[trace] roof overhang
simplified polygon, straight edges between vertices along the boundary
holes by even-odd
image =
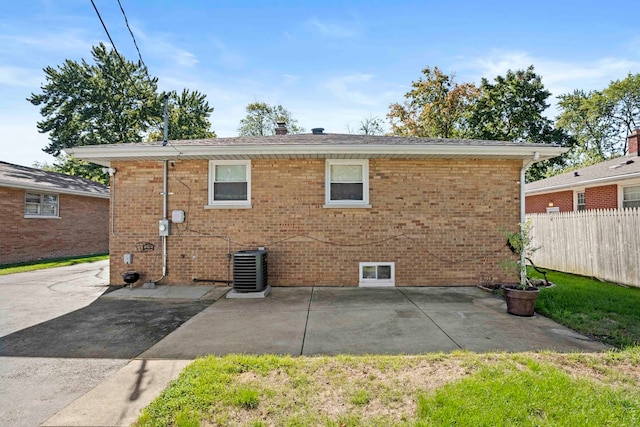
[[[21,183],[17,183],[13,181],[1,180],[0,178],[0,187],[4,187],[13,188],[45,193],[66,194],[70,195],[109,199],[110,195],[108,192],[104,194],[86,191],[43,185]]]
[[[564,191],[576,188],[580,188],[589,187],[601,184],[616,182],[624,180],[640,178],[640,172],[631,173],[607,177],[588,179],[577,182],[561,184],[544,187],[533,189],[525,190],[525,194],[532,195]]]
[[[531,160],[538,154],[536,161],[548,160],[564,153],[569,150],[563,147],[539,144],[506,145],[420,144],[279,144],[210,145],[170,144],[166,146],[151,143],[82,146],[65,149],[68,154],[76,158],[109,167],[111,162],[120,161],[202,160],[242,159],[327,158],[337,159],[342,158],[362,159],[385,158],[417,159],[422,158],[454,158],[479,159],[484,158],[518,160]]]

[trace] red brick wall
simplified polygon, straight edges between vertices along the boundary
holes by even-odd
[[[586,209],[618,209],[618,189],[616,184],[586,188],[585,193]]]
[[[0,241],[0,264],[6,264],[52,258],[103,253],[109,253],[108,231],[109,213],[109,200],[61,194],[59,196],[59,219],[24,218],[24,210],[25,190],[0,187],[0,218],[2,237]]]
[[[573,191],[563,191],[559,192],[526,196],[525,203],[526,213],[546,213],[546,210],[552,202],[554,207],[559,207],[561,212],[569,212],[574,210],[573,197]]]
[[[518,181],[521,161],[460,160],[401,160],[373,159],[369,161],[371,209],[323,209],[325,197],[325,159],[296,160],[252,160],[252,209],[207,209],[208,161],[178,161],[169,168],[169,211],[180,208],[186,212],[187,223],[171,225],[171,235],[168,239],[168,274],[163,280],[164,285],[192,283],[192,278],[225,280],[227,276],[227,243],[223,235],[231,236],[231,252],[266,245],[269,256],[269,281],[272,286],[358,286],[358,262],[395,262],[396,286],[474,285],[484,280],[499,282],[510,280],[497,262],[511,256],[504,246],[503,229],[515,230],[519,221],[519,190]],[[161,250],[157,227],[162,214],[162,164],[158,162],[114,162],[117,173],[112,183],[112,200],[116,211],[115,234],[111,238],[111,283],[122,284],[121,273],[129,269],[141,272],[143,281],[161,276]],[[129,266],[123,264],[123,253],[133,253],[134,263]],[[143,242],[153,243],[156,251],[140,252]]]

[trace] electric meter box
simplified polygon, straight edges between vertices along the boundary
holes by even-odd
[[[159,236],[169,236],[170,225],[168,219],[163,219],[159,221]]]

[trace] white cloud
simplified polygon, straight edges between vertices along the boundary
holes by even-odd
[[[42,162],[53,163],[54,157],[41,150],[49,143],[47,136],[38,132],[36,125],[37,117],[37,113],[33,114],[13,115],[3,115],[3,119],[0,123],[0,134],[2,137],[0,140],[0,153],[2,153],[1,160],[6,162],[28,166],[32,166],[35,161]]]
[[[45,31],[38,31],[37,29],[28,35],[20,35],[4,34],[0,35],[0,52],[14,54],[26,55],[26,51],[36,51],[49,53],[56,52],[62,52],[66,54],[74,52],[87,54],[93,45],[97,43],[97,40],[90,40],[82,30],[76,30],[56,29]]]
[[[380,104],[380,99],[374,95],[370,95],[375,92],[370,89],[374,82],[372,80],[374,76],[370,74],[359,73],[349,74],[349,75],[331,78],[321,86],[328,89],[333,96],[339,100],[367,106],[376,106]]]
[[[305,22],[307,28],[310,32],[328,38],[345,39],[351,39],[356,38],[359,34],[358,25],[354,23],[323,22],[316,18],[313,18]]]
[[[603,89],[613,80],[625,78],[628,73],[640,68],[640,61],[635,61],[619,58],[603,58],[583,61],[555,60],[542,57],[535,57],[526,52],[516,51],[501,51],[495,50],[485,56],[475,58],[459,64],[459,69],[466,69],[466,75],[476,74],[474,80],[479,82],[481,76],[490,80],[499,75],[503,75],[509,70],[524,69],[533,64],[536,73],[541,76],[546,88],[555,96],[573,91],[574,89],[593,90]]]
[[[534,65],[536,74],[542,77],[542,81],[546,88],[552,95],[548,100],[550,106],[545,113],[552,119],[557,113],[557,96],[573,92],[576,88],[587,91],[604,89],[614,80],[625,78],[629,72],[640,69],[640,61],[611,57],[599,58],[588,60],[560,60],[534,56],[526,52],[520,51],[512,51],[494,50],[486,55],[457,61],[453,68],[461,71],[458,75],[458,81],[470,81],[479,83],[482,76],[491,81],[498,75],[504,75],[509,70],[526,69],[529,65]]]
[[[175,64],[181,67],[190,68],[196,66],[199,62],[196,55],[178,46],[173,42],[168,40],[177,38],[173,34],[151,33],[147,33],[138,27],[132,25],[132,30],[135,34],[137,40],[144,43],[144,46],[140,46],[141,50],[147,54],[167,63]]]
[[[23,68],[0,65],[0,85],[16,86],[33,88],[37,87],[43,79],[43,76],[41,70],[36,71],[32,69]]]

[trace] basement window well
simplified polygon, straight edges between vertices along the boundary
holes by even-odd
[[[380,287],[395,286],[395,263],[391,262],[361,262],[359,265],[359,287]]]

